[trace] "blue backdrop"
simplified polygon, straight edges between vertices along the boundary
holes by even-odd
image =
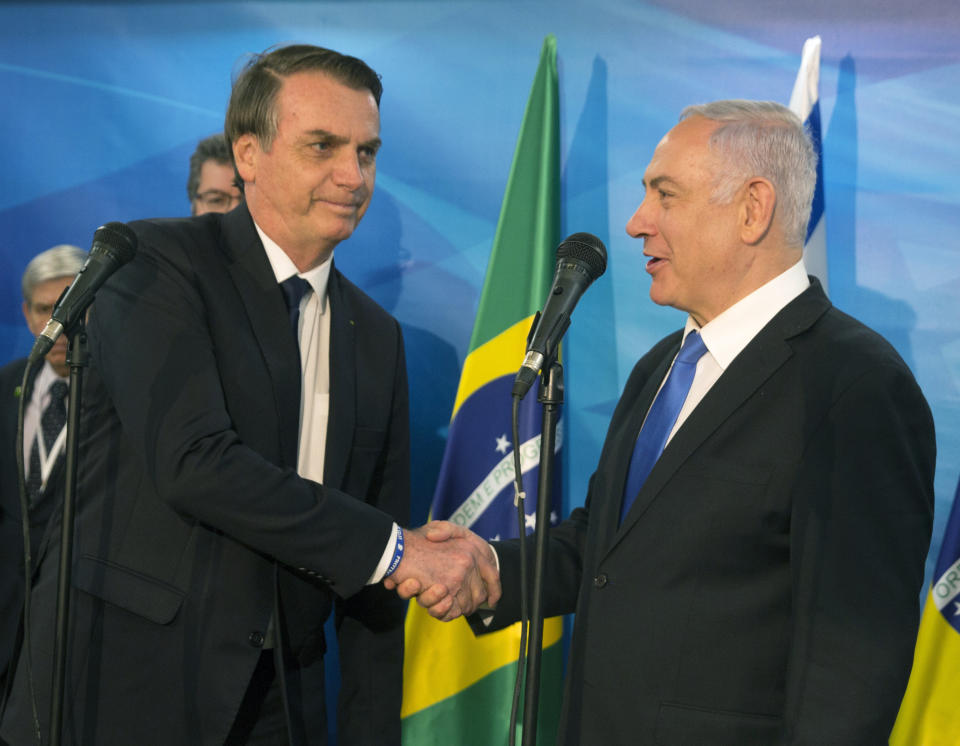
[[[246,54],[283,42],[313,42],[362,57],[383,75],[382,135],[377,191],[363,225],[335,253],[339,267],[400,319],[405,330],[411,379],[415,522],[426,516],[521,117],[544,35],[554,32],[558,41],[562,114],[563,232],[589,231],[601,237],[609,248],[609,268],[578,307],[568,338],[564,510],[580,505],[615,401],[633,363],[655,340],[683,323],[680,313],[651,304],[639,244],[622,229],[643,196],[642,174],[655,145],[686,104],[727,97],[789,100],[804,38],[822,35],[821,97],[830,288],[834,303],[890,338],[914,371],[935,413],[939,451],[933,564],[960,469],[960,240],[957,236],[960,111],[960,6],[953,0],[894,2],[820,1],[686,0],[418,1],[387,2],[11,3],[0,4],[0,136],[7,150],[0,180],[0,362],[26,353],[31,341],[20,314],[19,277],[31,255],[60,242],[88,247],[95,228],[106,221],[185,214],[187,160],[198,139],[221,128],[231,75]]]

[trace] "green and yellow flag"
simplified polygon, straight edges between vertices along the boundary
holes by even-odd
[[[449,520],[468,527],[489,541],[519,536],[513,489],[513,448],[519,447],[526,495],[526,532],[534,530],[540,445],[541,408],[533,391],[523,400],[520,416],[520,444],[511,443],[511,387],[525,352],[526,340],[535,313],[542,307],[551,284],[559,235],[559,114],[555,37],[545,39],[514,155],[469,348],[455,400],[449,434],[431,512],[433,518]],[[507,743],[521,625],[476,638],[463,618],[447,624],[436,621],[414,602],[407,614],[402,718],[404,745],[421,746],[428,744],[494,746]],[[562,681],[561,618],[547,619],[544,627],[539,737],[542,744],[555,742]],[[551,521],[560,514],[559,482],[553,488]]]

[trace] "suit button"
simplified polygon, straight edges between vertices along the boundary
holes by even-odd
[[[607,584],[608,580],[607,576],[604,573],[599,574],[593,579],[593,583],[596,588],[603,588]]]
[[[264,643],[264,636],[262,632],[255,630],[249,634],[248,639],[249,644],[254,647],[262,647]]]

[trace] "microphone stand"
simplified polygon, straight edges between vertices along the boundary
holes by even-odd
[[[74,509],[77,479],[79,425],[81,406],[83,368],[88,365],[88,349],[84,315],[81,314],[74,325],[69,344],[67,360],[70,366],[69,401],[67,416],[67,434],[65,456],[65,483],[62,512],[54,656],[54,663],[49,742],[50,746],[58,746],[61,742],[70,610],[70,595],[74,530]]]
[[[563,402],[563,376],[562,365],[551,359],[549,366],[543,369],[538,395],[543,407],[536,521],[535,565],[530,620],[529,650],[526,668],[523,732],[522,746],[534,746],[536,742],[544,618],[544,582],[546,570],[550,521],[550,499],[552,491],[556,433],[560,408]]]

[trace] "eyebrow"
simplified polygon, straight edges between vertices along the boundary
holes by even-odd
[[[321,129],[310,130],[305,133],[308,138],[320,138],[325,139],[336,145],[344,145],[350,142],[349,138]],[[382,143],[381,138],[376,137],[372,139],[359,144],[362,147],[368,147],[378,151]]]
[[[657,188],[663,184],[670,184],[676,187],[680,187],[680,184],[670,177],[665,174],[652,178],[648,184],[645,178],[642,183],[644,184],[645,188]]]

